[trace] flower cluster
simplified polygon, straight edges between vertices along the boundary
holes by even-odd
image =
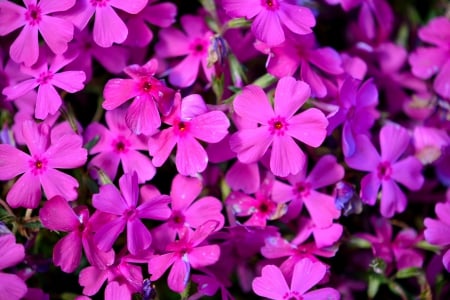
[[[394,299],[448,299],[450,295],[450,6],[443,1],[359,0],[204,0],[188,2],[179,0],[0,0],[0,254],[0,299],[155,299],[271,299]]]

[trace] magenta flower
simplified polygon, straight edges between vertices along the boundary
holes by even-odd
[[[132,104],[128,107],[125,117],[127,124],[134,133],[147,135],[154,134],[161,124],[161,119],[158,110],[164,115],[168,114],[172,108],[174,99],[174,91],[166,86],[163,82],[154,77],[158,67],[157,61],[154,58],[143,66],[133,65],[126,67],[123,71],[132,78],[130,79],[110,79],[105,86],[103,107],[107,110],[113,110],[120,106],[133,97]]]
[[[398,160],[406,150],[410,143],[410,136],[406,129],[396,124],[391,123],[383,127],[380,132],[380,137],[381,155],[379,155],[367,136],[359,135],[356,139],[356,150],[354,155],[346,158],[347,164],[354,169],[371,172],[361,180],[361,196],[363,201],[370,205],[374,205],[377,198],[378,191],[382,186],[381,205],[380,210],[383,217],[392,217],[395,212],[403,212],[407,205],[407,200],[405,195],[396,182],[401,183],[411,190],[419,190],[425,180],[421,173],[422,165],[418,159],[413,156],[409,156],[401,160]]]
[[[115,8],[130,14],[138,14],[147,4],[148,0],[136,0],[132,1],[120,0],[78,0],[73,8],[68,11],[64,14],[65,18],[70,20],[75,26],[81,30],[85,28],[92,16],[95,14],[95,17],[93,29],[93,38],[96,44],[104,48],[111,47],[113,43],[121,44],[125,41],[128,35],[128,29],[124,22],[117,13],[114,8]]]
[[[245,17],[253,20],[251,29],[256,38],[271,46],[277,45],[285,41],[285,30],[301,35],[311,33],[316,21],[313,14],[308,8],[299,6],[288,0],[250,0],[246,1],[232,0],[222,0],[223,7],[230,17]]]
[[[450,78],[450,47],[449,43],[450,35],[450,21],[447,17],[444,16],[438,17],[430,21],[429,24],[419,30],[419,36],[423,41],[432,45],[433,46],[420,47],[410,55],[409,60],[412,67],[412,73],[419,78],[426,79],[431,78],[434,74],[438,74],[434,80],[433,88],[439,95],[445,98],[450,98],[450,86],[448,83],[448,78]]]
[[[285,176],[298,173],[304,166],[306,160],[305,155],[295,142],[294,138],[313,147],[319,147],[325,139],[328,121],[322,112],[314,107],[294,116],[297,111],[307,100],[310,95],[310,88],[305,82],[297,81],[292,77],[283,77],[278,83],[275,91],[274,110],[271,106],[269,99],[260,87],[251,85],[244,88],[243,92],[236,97],[233,104],[236,114],[253,122],[255,126],[240,129],[231,137],[230,142],[231,149],[236,152],[239,160],[245,163],[257,162],[266,152],[268,148],[272,146],[270,157],[270,169],[276,176]],[[256,127],[257,122],[260,126]]]
[[[147,150],[147,138],[144,136],[137,136],[128,128],[123,117],[124,112],[120,108],[112,111],[107,111],[105,115],[106,122],[109,128],[108,129],[99,123],[91,123],[84,133],[86,143],[98,135],[98,141],[90,151],[90,154],[97,154],[91,161],[89,165],[97,167],[104,171],[113,181],[116,176],[119,164],[122,163],[124,173],[131,173],[134,171],[137,173],[139,182],[142,183],[153,178],[156,172],[155,168],[151,162],[150,158],[137,150]]]
[[[27,290],[27,286],[22,279],[18,276],[14,274],[10,274],[2,272],[2,270],[12,267],[19,263],[23,260],[25,256],[25,252],[24,247],[20,244],[16,244],[14,235],[10,234],[6,234],[4,235],[0,235],[0,254],[1,252],[0,261],[0,294],[2,297],[7,296],[7,298],[13,300],[17,300],[21,299],[26,294]]]
[[[274,201],[278,203],[283,203],[292,200],[288,206],[288,210],[285,218],[290,220],[296,218],[299,214],[304,204],[310,215],[312,220],[317,227],[324,228],[330,226],[335,218],[339,218],[340,214],[336,208],[334,198],[330,195],[318,191],[316,190],[337,182],[344,177],[344,168],[338,164],[335,157],[331,155],[325,155],[317,162],[307,177],[306,172],[306,167],[296,174],[288,176],[289,185],[279,181],[275,181],[273,187],[272,193]]]
[[[339,106],[338,110],[332,115],[329,118],[330,125],[328,130],[331,134],[338,125],[343,124],[342,133],[342,149],[345,156],[350,156],[354,154],[355,150],[355,137],[361,134],[368,135],[370,129],[373,125],[375,121],[379,117],[379,113],[376,108],[378,104],[378,91],[372,79],[368,80],[363,83],[357,79],[347,78],[343,83],[340,89],[338,104]]]
[[[299,75],[298,78],[307,83],[311,88],[311,92],[313,96],[321,98],[327,96],[329,87],[332,83],[330,82],[332,78],[338,75],[343,74],[344,70],[341,66],[342,62],[338,53],[332,47],[325,47],[319,48],[313,33],[301,36],[286,35],[286,39],[282,44],[272,47],[267,48],[267,45],[261,44],[256,44],[261,51],[268,54],[267,70],[271,74],[279,78],[287,76],[294,76],[298,70]]]
[[[359,233],[355,235],[358,237],[366,240],[371,244],[374,256],[383,259],[388,264],[389,270],[391,270],[396,267],[397,270],[413,267],[421,268],[424,260],[423,254],[413,247],[422,239],[413,228],[407,228],[400,231],[392,241],[393,231],[391,223],[386,219],[382,218],[378,219],[373,218],[371,221],[375,230],[376,236],[365,233]]]
[[[77,196],[77,191],[78,183],[76,179],[60,171],[56,170],[57,168],[68,169],[76,168],[84,164],[87,158],[87,153],[86,149],[82,148],[82,140],[80,136],[73,134],[66,134],[57,138],[50,136],[51,132],[50,128],[45,124],[38,125],[33,121],[24,121],[22,129],[23,136],[30,153],[29,155],[9,145],[4,144],[0,145],[0,180],[9,180],[20,174],[23,174],[15,183],[9,191],[6,198],[7,202],[13,207],[19,207],[34,208],[38,207],[41,196],[41,185],[48,199],[53,197],[59,195],[68,200],[74,200]]]
[[[435,207],[435,212],[437,216],[437,219],[425,218],[424,222],[425,228],[424,234],[425,240],[432,244],[444,247],[446,253],[443,255],[442,262],[446,270],[450,272],[450,252],[449,248],[450,244],[450,201],[442,203],[437,203]]]
[[[171,199],[165,195],[158,195],[139,204],[139,191],[137,174],[126,173],[119,180],[120,191],[112,184],[101,186],[98,194],[94,194],[93,199],[93,206],[100,211],[118,216],[114,220],[106,223],[97,230],[95,234],[94,239],[100,250],[109,251],[122,231],[127,227],[127,248],[131,254],[135,254],[148,248],[152,242],[152,238],[150,233],[146,226],[142,223],[141,219],[165,220],[170,216],[170,211],[167,205]]]
[[[69,232],[69,234],[59,240],[54,247],[53,252],[53,262],[56,266],[60,266],[62,270],[67,273],[72,273],[79,266],[83,249],[90,264],[103,268],[114,263],[114,251],[105,252],[98,250],[93,240],[93,225],[92,218],[89,220],[89,212],[86,206],[80,206],[72,209],[66,200],[59,196],[55,196],[46,202],[39,212],[40,220],[45,228],[56,231]]]
[[[208,221],[213,220],[217,222],[217,230],[222,229],[224,222],[224,217],[221,212],[223,207],[220,200],[211,196],[202,197],[196,201],[196,199],[200,194],[203,188],[201,180],[197,178],[183,176],[178,174],[173,180],[170,193],[171,203],[171,214],[168,221],[152,230],[152,235],[155,241],[155,248],[158,249],[164,248],[167,244],[174,241],[177,233],[182,233],[186,228],[191,229],[195,229]]]
[[[18,99],[37,87],[38,88],[35,111],[34,114],[37,119],[45,119],[49,115],[53,115],[57,113],[63,102],[61,97],[55,88],[55,86],[69,93],[74,93],[83,89],[86,77],[84,71],[68,71],[60,72],[61,69],[72,61],[73,57],[69,59],[61,55],[51,58],[50,68],[46,63],[46,56],[41,53],[44,58],[31,68],[23,67],[20,71],[33,77],[32,79],[28,79],[5,88],[3,94],[7,96],[9,100],[13,100]]]
[[[37,0],[24,0],[26,8],[24,8],[8,1],[4,1],[0,2],[0,9],[2,16],[0,23],[0,35],[5,35],[21,27],[24,27],[10,48],[10,55],[12,59],[18,63],[23,63],[28,66],[32,65],[38,60],[39,52],[38,32],[40,32],[45,42],[52,51],[56,54],[63,54],[67,49],[67,44],[73,39],[73,26],[70,22],[63,18],[49,15],[55,12],[60,12],[68,10],[75,4],[76,0],[61,0],[57,1],[51,0],[42,0],[37,3]]]
[[[254,279],[252,284],[253,290],[257,295],[270,299],[278,300],[297,299],[324,299],[335,300],[340,299],[340,294],[336,289],[330,288],[322,288],[307,292],[323,279],[326,274],[326,266],[319,262],[313,262],[308,259],[303,259],[296,264],[290,287],[288,285],[283,275],[278,267],[274,265],[267,265],[263,267],[261,276]]]
[[[214,69],[208,66],[208,50],[213,33],[207,27],[202,17],[187,15],[183,15],[180,20],[183,31],[173,28],[166,28],[161,30],[159,34],[159,41],[155,47],[155,51],[160,58],[185,57],[182,61],[169,70],[169,82],[174,85],[180,87],[187,87],[192,85],[197,78],[200,65],[206,78],[210,82]]]
[[[168,277],[168,284],[169,288],[176,292],[182,292],[186,286],[189,279],[191,267],[198,268],[214,264],[219,259],[220,249],[218,245],[214,245],[202,244],[208,237],[211,233],[215,231],[218,224],[216,221],[209,221],[199,226],[195,231],[187,229],[181,235],[180,239],[167,245],[166,250],[168,253],[160,255],[156,255],[151,258],[148,265],[151,276],[149,280],[153,281],[158,280],[171,265],[172,267]]]
[[[196,94],[190,95],[181,100],[178,92],[175,98],[174,107],[171,113],[163,121],[172,126],[149,138],[149,153],[153,157],[152,162],[157,167],[161,166],[167,159],[175,146],[177,146],[177,150],[175,158],[176,167],[179,173],[183,175],[194,175],[205,170],[208,163],[208,157],[205,150],[197,139],[210,143],[216,143],[223,139],[227,134],[230,123],[226,115],[220,111],[209,111],[201,96]]]

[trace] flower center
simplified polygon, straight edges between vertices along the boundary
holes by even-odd
[[[384,180],[388,180],[391,178],[392,172],[391,164],[388,162],[382,162],[378,164],[377,170],[379,179]]]
[[[309,196],[311,188],[311,187],[310,183],[306,182],[300,182],[295,184],[294,190],[293,192],[297,197],[302,198]]]
[[[25,14],[25,18],[29,25],[33,26],[38,25],[42,18],[41,14],[41,10],[39,6],[32,4],[30,4]]]
[[[124,153],[128,152],[130,144],[131,143],[122,136],[120,136],[112,142],[112,146],[115,152],[118,153]]]
[[[40,175],[44,173],[46,171],[47,167],[47,159],[39,157],[34,157],[33,159],[29,161],[29,166],[33,175]]]
[[[54,74],[53,73],[49,71],[46,71],[39,74],[39,76],[38,81],[40,85],[49,83],[51,79],[52,79]]]
[[[279,4],[277,0],[261,0],[261,5],[270,10],[277,10],[279,8]]]
[[[91,5],[95,7],[105,7],[109,1],[110,0],[90,0]]]
[[[285,118],[279,116],[269,120],[268,125],[269,123],[269,130],[272,135],[274,135],[283,136],[288,128],[288,125],[286,121],[285,122]]]
[[[135,209],[134,208],[130,208],[126,210],[124,214],[127,220],[132,220],[136,218],[137,214]]]
[[[190,48],[192,52],[194,55],[203,56],[207,54],[208,47],[210,42],[204,39],[202,39],[198,38],[194,40],[190,46]]]
[[[301,300],[304,298],[298,293],[300,292],[294,291],[289,291],[291,292],[287,292],[283,295],[283,299],[286,300]]]
[[[173,223],[176,227],[182,227],[184,225],[185,221],[185,217],[182,213],[178,211],[173,211],[171,219]]]
[[[174,123],[175,132],[178,136],[182,136],[186,134],[188,132],[189,128],[189,123],[180,120],[180,121]]]

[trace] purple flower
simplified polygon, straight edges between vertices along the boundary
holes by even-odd
[[[0,261],[0,294],[2,297],[7,296],[7,298],[13,300],[17,300],[21,299],[25,295],[27,291],[27,287],[23,280],[18,276],[14,274],[8,274],[1,271],[15,265],[19,263],[24,259],[25,255],[24,247],[20,244],[16,244],[14,235],[10,234],[5,235],[0,235],[0,254],[1,252]]]
[[[152,162],[157,167],[161,166],[167,159],[175,146],[177,146],[177,150],[175,158],[176,167],[179,173],[183,175],[194,175],[205,170],[208,163],[208,157],[205,150],[197,139],[210,143],[216,143],[222,140],[227,134],[230,123],[226,115],[220,111],[209,111],[201,96],[196,94],[190,95],[181,100],[178,92],[175,98],[174,108],[171,113],[164,119],[164,123],[172,126],[149,138],[149,153],[153,158]]]
[[[191,267],[196,268],[207,266],[213,264],[219,259],[220,249],[218,245],[204,245],[202,244],[216,228],[218,224],[216,221],[208,221],[200,226],[194,231],[187,229],[181,234],[180,239],[167,245],[166,250],[168,253],[154,256],[150,259],[148,267],[151,275],[150,280],[154,281],[160,278],[167,269],[172,266],[171,270],[168,277],[168,285],[170,289],[179,293],[183,291],[189,279]]]
[[[65,11],[74,6],[76,0],[60,0],[56,1],[50,0],[42,0],[37,3],[37,0],[24,0],[26,8],[24,8],[8,1],[4,1],[0,2],[0,9],[2,16],[0,23],[0,35],[5,35],[23,26],[24,27],[10,48],[10,54],[12,59],[18,63],[24,63],[28,66],[32,65],[38,60],[39,52],[38,32],[40,32],[45,42],[52,51],[56,54],[63,54],[67,49],[67,44],[73,39],[73,26],[70,22],[63,18],[49,15],[55,12],[60,12]]]
[[[357,237],[367,240],[372,246],[374,256],[383,259],[388,264],[390,264],[389,268],[392,270],[395,266],[397,270],[413,267],[421,268],[424,260],[423,254],[413,247],[421,240],[421,236],[418,235],[415,230],[411,228],[407,228],[400,231],[392,241],[393,231],[391,223],[386,219],[382,218],[378,219],[373,218],[371,221],[375,230],[376,236],[365,233],[356,234]]]
[[[295,115],[296,111],[305,103],[310,95],[310,87],[302,81],[297,81],[292,77],[284,77],[279,81],[275,90],[274,107],[273,109],[268,98],[260,87],[252,85],[246,86],[243,91],[235,99],[233,105],[236,113],[243,118],[247,119],[253,123],[252,127],[239,129],[230,139],[230,145],[232,150],[237,153],[237,157],[241,162],[250,163],[258,161],[267,152],[268,148],[272,146],[270,157],[270,169],[276,176],[285,176],[298,173],[304,166],[306,160],[305,155],[295,142],[294,138],[313,147],[319,147],[325,139],[328,122],[323,113],[314,107]]]
[[[346,158],[347,164],[354,169],[371,172],[361,180],[361,196],[363,201],[371,206],[375,204],[380,186],[382,187],[381,204],[380,210],[383,217],[392,217],[395,212],[403,212],[407,205],[407,200],[405,195],[396,182],[401,183],[411,190],[419,190],[425,180],[421,173],[422,165],[418,159],[413,156],[409,156],[403,159],[399,160],[401,156],[406,150],[410,143],[410,136],[406,129],[394,123],[391,123],[384,126],[380,132],[380,137],[381,155],[379,155],[367,136],[361,135],[357,136],[356,141],[356,150],[354,155]]]
[[[34,121],[25,121],[22,128],[22,132],[30,154],[25,153],[9,145],[4,144],[0,145],[0,180],[9,180],[20,174],[23,174],[15,183],[7,194],[6,200],[13,207],[19,207],[34,208],[38,207],[41,196],[41,185],[47,198],[51,198],[57,195],[59,195],[68,200],[74,200],[77,196],[77,191],[78,183],[76,179],[62,172],[56,170],[56,168],[69,169],[75,168],[85,164],[87,157],[87,153],[86,149],[82,148],[82,140],[80,136],[73,134],[65,134],[59,137],[50,136],[52,131],[46,124],[37,125]]]
[[[111,111],[107,111],[105,115],[106,122],[109,128],[109,130],[99,123],[91,123],[84,133],[85,141],[87,142],[96,137],[100,137],[98,141],[90,151],[90,154],[97,154],[91,161],[89,165],[97,167],[104,171],[113,181],[118,171],[119,163],[122,163],[124,173],[131,173],[134,171],[137,173],[139,182],[142,183],[153,178],[156,172],[155,168],[151,162],[150,158],[137,150],[147,150],[147,138],[141,135],[137,136],[129,129],[123,117],[124,111],[120,109]]]
[[[138,179],[136,173],[126,173],[119,180],[120,191],[112,184],[108,184],[101,187],[99,193],[93,195],[93,206],[100,211],[117,216],[115,219],[102,225],[95,233],[94,239],[100,250],[109,251],[122,231],[127,227],[127,248],[131,254],[135,254],[148,248],[152,242],[152,238],[150,233],[146,226],[142,223],[141,219],[147,219],[162,220],[167,219],[170,215],[170,211],[167,205],[171,199],[165,195],[158,195],[141,203],[138,203],[139,195]]]
[[[282,273],[278,267],[274,265],[267,265],[263,267],[261,276],[255,278],[252,284],[253,290],[257,295],[270,299],[278,300],[297,299],[324,299],[335,300],[340,299],[340,295],[338,291],[332,288],[322,288],[307,292],[323,279],[326,273],[326,266],[319,262],[313,262],[308,259],[301,259],[295,266],[290,288],[288,285]]]

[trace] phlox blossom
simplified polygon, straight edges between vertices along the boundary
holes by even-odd
[[[32,65],[38,60],[39,50],[38,32],[40,32],[45,42],[52,51],[56,54],[62,54],[67,50],[68,44],[72,39],[74,29],[72,24],[66,19],[59,16],[50,16],[51,13],[65,11],[74,6],[76,0],[42,0],[37,3],[37,0],[24,0],[26,8],[17,5],[9,1],[0,1],[0,11],[2,16],[0,19],[0,35],[5,35],[23,26],[22,30],[10,48],[10,54],[12,59],[18,63],[23,63],[28,66]]]
[[[108,81],[105,86],[104,91],[104,96],[105,100],[102,105],[104,109],[109,110],[115,109],[131,99],[133,99],[131,104],[127,109],[125,117],[127,125],[134,133],[147,135],[154,134],[161,124],[160,112],[165,116],[171,111],[174,99],[174,91],[166,86],[165,84],[154,76],[158,67],[157,59],[152,59],[143,66],[136,65],[132,65],[125,68],[124,71],[132,79],[123,79],[115,78]]]
[[[267,265],[263,267],[261,276],[254,279],[252,284],[253,290],[259,296],[275,300],[283,300],[294,299],[298,300],[305,299],[321,299],[336,300],[340,299],[340,294],[335,288],[322,288],[310,291],[309,290],[322,280],[326,274],[326,266],[320,262],[313,262],[308,259],[303,259],[295,265],[292,279],[289,287],[284,276],[278,267],[274,265]]]
[[[410,143],[410,136],[407,130],[399,125],[391,123],[384,126],[380,132],[380,136],[381,156],[377,151],[366,135],[359,135],[356,139],[356,150],[354,155],[346,158],[347,164],[352,168],[370,172],[361,180],[361,197],[364,202],[370,205],[375,205],[380,185],[382,189],[380,212],[385,217],[392,217],[395,212],[402,212],[406,209],[407,203],[407,198],[396,182],[403,184],[411,190],[419,190],[425,180],[421,173],[422,169],[422,164],[415,156],[409,156],[400,160],[401,155],[406,151]]]
[[[230,17],[245,17],[253,20],[251,29],[256,38],[272,46],[282,43],[285,39],[285,29],[298,35],[307,34],[312,32],[312,28],[316,23],[315,18],[310,9],[300,6],[293,1],[289,0],[249,0],[245,1],[235,0],[222,0],[223,7]]]
[[[246,86],[240,94],[235,99],[233,105],[235,112],[240,116],[252,122],[253,126],[239,129],[230,139],[231,149],[236,152],[239,160],[244,163],[250,163],[258,161],[267,151],[270,146],[272,147],[270,157],[270,169],[276,176],[285,176],[298,173],[305,166],[306,156],[293,139],[294,138],[313,147],[319,147],[325,139],[328,121],[322,112],[314,107],[295,115],[297,111],[307,100],[310,95],[310,88],[304,81],[297,81],[292,77],[283,77],[278,83],[275,90],[274,107],[273,109],[268,98],[260,87],[252,85]]]
[[[169,115],[164,118],[164,123],[172,126],[150,137],[148,145],[150,155],[153,156],[152,162],[157,167],[161,166],[167,159],[175,146],[177,146],[177,151],[175,157],[175,162],[178,172],[183,175],[194,175],[205,170],[208,163],[208,157],[206,151],[197,140],[197,139],[210,143],[216,143],[222,140],[227,134],[230,123],[226,115],[220,111],[209,111],[204,101],[200,95],[196,94],[189,95],[182,99],[178,92],[175,98],[174,107]]]
[[[29,155],[9,145],[5,144],[0,144],[0,180],[9,180],[20,174],[23,174],[15,183],[9,191],[6,198],[7,202],[13,207],[19,207],[34,208],[38,207],[41,196],[41,185],[47,198],[51,198],[57,195],[61,196],[68,200],[74,200],[77,196],[77,191],[78,183],[76,179],[69,175],[57,170],[57,168],[68,169],[76,168],[84,164],[87,159],[87,153],[86,149],[82,148],[82,138],[75,134],[64,134],[58,137],[53,136],[51,131],[47,124],[42,123],[38,125],[33,121],[25,121],[22,126],[22,133],[30,153]]]

